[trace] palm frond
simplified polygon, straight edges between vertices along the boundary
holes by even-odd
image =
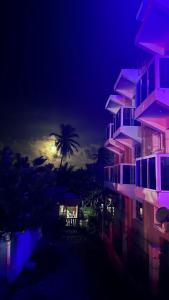
[[[76,151],[77,153],[79,151],[77,147],[73,144],[71,144],[71,148],[72,146]]]
[[[76,141],[72,139],[69,139],[70,143],[74,144],[80,147],[80,144]]]
[[[74,149],[77,153],[78,151],[78,147],[80,147],[80,145],[75,139],[75,138],[79,138],[79,136],[76,132],[76,129],[69,124],[61,124],[60,127],[60,133],[51,133],[50,136],[54,135],[56,138],[55,144],[56,148],[56,150],[60,152],[62,158],[61,161],[61,165],[62,163],[63,158],[70,157],[74,154]]]

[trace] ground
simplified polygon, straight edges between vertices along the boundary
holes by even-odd
[[[135,299],[145,299],[145,293],[144,295],[132,284],[127,276],[123,274],[123,276],[118,273],[115,267],[111,264],[108,256],[103,244],[99,239],[84,232],[83,233],[73,229],[68,231],[64,231],[59,238],[46,239],[41,241],[31,259],[33,263],[28,265],[11,289],[9,291],[7,299],[14,300],[32,300],[36,299],[46,300],[50,299],[65,300],[101,300],[122,299],[126,298]]]

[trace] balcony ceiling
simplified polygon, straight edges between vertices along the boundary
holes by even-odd
[[[124,96],[128,98],[128,99],[132,99],[135,97],[136,91],[136,84],[139,78],[138,70],[136,69],[122,69],[118,78],[115,84],[114,88],[115,92],[119,93],[119,94]]]
[[[165,130],[169,128],[169,108],[166,104],[166,106],[163,104],[157,101],[155,101],[139,116],[138,120],[151,126],[152,127],[157,128],[160,130]]]
[[[104,147],[111,151],[119,155],[122,155],[124,153],[125,149],[124,145],[123,145],[117,141],[113,140],[114,139],[110,139],[107,141],[106,142],[104,146],[106,146]]]
[[[109,148],[108,146],[105,148],[112,152],[118,155],[122,155],[123,152],[118,149],[118,148],[110,146]]]
[[[112,113],[116,114],[119,110],[121,107],[126,106],[130,106],[132,105],[131,100],[124,97],[125,96],[115,95],[110,95],[110,96],[106,104],[105,109],[109,110]]]
[[[169,3],[168,1],[160,0],[152,1],[146,1],[147,4],[142,5],[142,6],[139,12],[138,19],[142,21],[142,24],[136,38],[136,44],[141,47],[142,47],[151,52],[153,52],[157,53],[161,55],[165,55],[169,54]]]
[[[131,137],[126,135],[127,134],[121,133],[120,133],[116,139],[116,141],[117,141],[126,146],[130,148],[133,148],[136,143],[137,143],[139,142],[135,140]]]
[[[113,136],[116,141],[130,148],[133,148],[136,143],[141,143],[140,130],[140,126],[121,126],[114,134],[114,136]]]

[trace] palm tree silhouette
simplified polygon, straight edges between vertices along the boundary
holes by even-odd
[[[55,143],[56,149],[61,155],[60,168],[62,165],[64,157],[65,158],[72,156],[74,153],[74,151],[78,152],[78,147],[80,147],[79,143],[73,138],[77,138],[80,136],[76,133],[76,129],[71,126],[72,125],[66,124],[61,124],[60,127],[60,133],[51,133],[50,136],[55,136],[56,140]]]

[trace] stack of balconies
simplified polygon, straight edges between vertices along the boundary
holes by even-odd
[[[135,198],[147,201],[157,208],[165,206],[169,209],[169,147],[168,143],[169,115],[169,29],[169,2],[164,0],[156,0],[152,1],[148,1],[143,1],[137,17],[140,22],[141,20],[141,26],[136,38],[136,42],[138,46],[153,54],[151,61],[140,70],[140,78],[137,84],[136,95],[136,102],[135,119],[141,122],[143,133],[145,128],[152,128],[152,133],[150,137],[142,135],[142,156],[136,159],[136,179]],[[146,155],[146,146],[149,146],[149,155]]]
[[[107,128],[105,147],[114,152],[116,157],[115,162],[118,163],[113,166],[107,166],[105,169],[105,186],[116,191],[125,196],[130,197],[134,197],[135,179],[135,170],[134,147],[141,142],[140,127],[140,123],[134,119],[135,109],[135,103],[136,85],[139,78],[137,70],[133,69],[131,70],[127,69],[123,69],[120,74],[116,82],[114,87],[114,91],[119,94],[110,96],[106,104],[106,109],[112,113],[112,123],[109,124]]]
[[[106,109],[112,113],[112,122],[108,126],[105,147],[114,152],[117,157],[118,164],[114,166],[107,166],[105,169],[105,186],[133,199],[141,201],[147,201],[157,208],[163,206],[169,208],[169,106],[169,2],[164,0],[148,0],[143,2],[139,11],[137,18],[141,23],[140,29],[137,35],[136,40],[137,45],[152,53],[153,57],[148,64],[139,70],[133,69],[123,69],[120,74],[115,84],[114,89],[115,95],[111,95],[106,104]],[[125,153],[129,153],[128,157]]]

